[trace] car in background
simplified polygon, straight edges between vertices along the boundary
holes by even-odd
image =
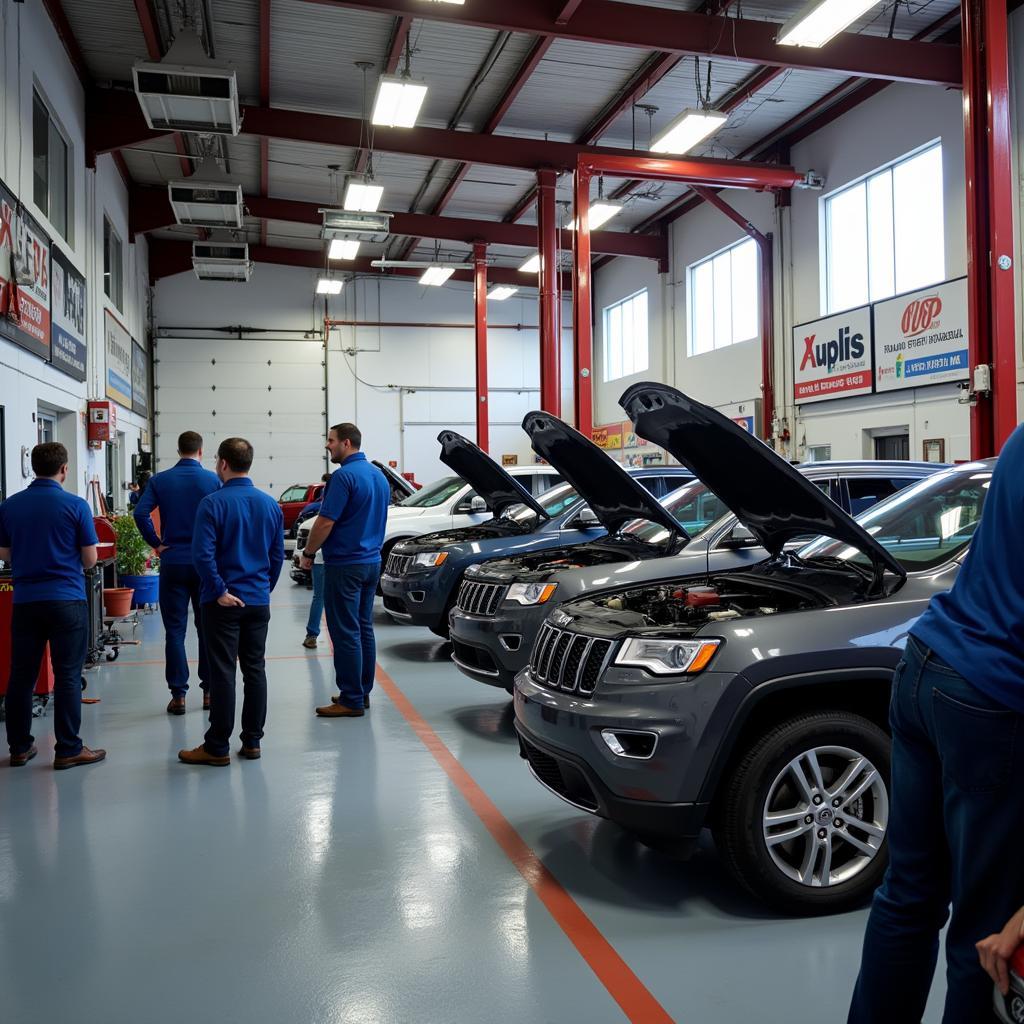
[[[568,479],[535,499],[474,444],[452,430],[440,433],[441,460],[474,486],[494,514],[492,518],[478,525],[428,534],[393,546],[380,579],[385,609],[395,620],[427,627],[441,637],[448,636],[448,617],[466,567],[501,553],[534,551],[585,541],[606,531],[595,512],[587,508]],[[677,468],[635,469],[628,474],[589,441],[572,431],[582,444],[592,447],[609,472],[613,471],[627,483],[618,496],[630,519],[649,506],[664,513],[639,484],[663,488],[666,475],[686,472]],[[570,475],[568,463],[557,458],[554,450],[538,446],[534,449],[565,477]],[[529,413],[522,424],[529,434],[531,424],[537,417],[557,423],[564,432],[573,429],[544,413]],[[664,515],[666,526],[672,521]]]
[[[890,755],[887,715],[892,676],[914,622],[934,595],[951,587],[980,518],[994,462],[949,467],[902,490],[854,520],[799,472],[727,418],[665,385],[643,384],[630,388],[621,400],[639,435],[672,451],[724,501],[769,555],[747,568],[696,573],[576,599],[551,612],[515,685],[514,712],[521,753],[537,780],[575,807],[617,822],[649,845],[687,853],[705,826],[712,827],[719,852],[736,879],[755,896],[789,913],[831,913],[864,903],[879,882],[887,861]],[[786,543],[810,531],[824,535],[794,553]]]
[[[742,567],[764,559],[768,554],[704,482],[692,480],[664,499],[664,506],[682,530],[671,530],[650,518],[621,522],[605,537],[572,546],[493,559],[468,567],[449,620],[454,659],[460,670],[471,678],[512,692],[515,675],[526,667],[533,644],[545,618],[560,604],[599,591],[677,575]],[[809,463],[798,467],[800,473],[847,511],[860,511],[944,467],[935,463],[857,461]],[[591,502],[590,482],[604,476],[587,468],[577,481],[581,496]],[[810,534],[787,541],[787,548],[797,548],[814,537]]]

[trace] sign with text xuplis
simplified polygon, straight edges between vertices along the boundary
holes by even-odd
[[[871,339],[871,309],[865,306],[793,328],[795,400],[797,404],[848,397],[873,392],[874,369]]]

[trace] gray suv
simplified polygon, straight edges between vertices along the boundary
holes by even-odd
[[[640,435],[675,453],[726,502],[769,555],[749,568],[695,573],[578,600],[556,608],[540,631],[528,667],[517,676],[513,710],[521,752],[538,781],[576,807],[617,822],[650,845],[685,854],[708,825],[727,866],[749,891],[788,912],[828,913],[858,905],[872,893],[885,869],[890,745],[886,719],[892,675],[911,627],[934,594],[950,588],[979,520],[991,474],[991,461],[953,467],[922,480],[875,506],[855,521],[791,466],[724,416],[663,384],[630,387],[621,401]],[[796,553],[785,550],[788,540],[811,532],[823,535]]]

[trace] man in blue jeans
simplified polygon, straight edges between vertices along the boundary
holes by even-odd
[[[331,427],[326,445],[332,462],[340,466],[325,491],[322,506],[303,553],[302,567],[311,572],[315,555],[322,547],[325,566],[325,603],[329,633],[333,644],[336,681],[340,693],[329,705],[315,709],[318,716],[329,718],[362,717],[369,704],[369,695],[374,683],[376,654],[373,626],[373,605],[380,574],[381,550],[385,533],[391,491],[385,476],[361,453],[361,432],[350,422]]]
[[[62,489],[68,470],[68,452],[62,443],[44,443],[32,449],[31,462],[36,478],[25,490],[0,503],[0,559],[13,565],[14,592],[11,631],[11,663],[6,702],[6,728],[12,767],[24,766],[38,754],[31,731],[33,694],[47,643],[50,647],[54,679],[55,770],[102,762],[107,752],[86,748],[80,740],[82,671],[89,644],[89,624],[84,572],[97,564],[97,537],[88,503]]]
[[[198,673],[203,694],[203,709],[209,709],[208,664],[203,640],[200,612],[200,580],[192,564],[192,538],[197,509],[202,499],[221,488],[217,475],[201,466],[203,437],[195,431],[185,431],[178,438],[179,461],[172,467],[152,477],[142,492],[134,511],[134,519],[143,537],[160,555],[159,602],[165,633],[165,677],[172,696],[166,712],[176,715],[185,715],[189,675],[185,644],[190,603],[192,607],[198,638]],[[152,519],[153,508],[159,508],[163,537],[157,536]]]
[[[976,943],[1001,929],[1011,913],[1024,904],[1024,870],[1021,866],[1020,838],[1024,807],[1024,549],[1019,538],[1024,499],[1024,428],[1018,428],[1004,447],[989,486],[984,513],[952,590],[937,596],[911,630],[906,650],[894,676],[890,718],[893,735],[891,811],[888,832],[890,866],[873,902],[865,936],[861,967],[849,1015],[850,1024],[918,1023],[923,1015],[937,959],[939,931],[950,917],[946,940],[947,984],[944,1024],[976,1024],[992,1020],[992,982],[979,963]],[[950,526],[950,533],[966,528],[963,523]]]

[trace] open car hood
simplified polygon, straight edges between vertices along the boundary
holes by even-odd
[[[695,473],[735,514],[773,556],[778,555],[787,541],[804,534],[823,534],[854,547],[868,556],[877,571],[888,570],[905,579],[906,573],[897,560],[821,490],[766,445],[725,416],[667,385],[652,382],[633,385],[620,397],[620,403],[640,436],[662,447]]]
[[[535,411],[527,414],[522,425],[529,437],[534,451],[554,467],[577,490],[610,534],[614,534],[628,522],[640,518],[662,525],[674,535],[688,538],[686,531],[653,495],[591,441],[573,428],[549,413]]]
[[[523,486],[473,443],[463,436],[453,431],[443,431],[437,436],[441,447],[440,460],[471,486],[477,494],[484,499],[490,511],[496,516],[515,504],[524,504],[533,510],[544,520],[550,517]]]
[[[388,481],[395,498],[407,497],[417,492],[415,486],[393,468],[376,460],[371,460],[373,464],[384,474]]]

